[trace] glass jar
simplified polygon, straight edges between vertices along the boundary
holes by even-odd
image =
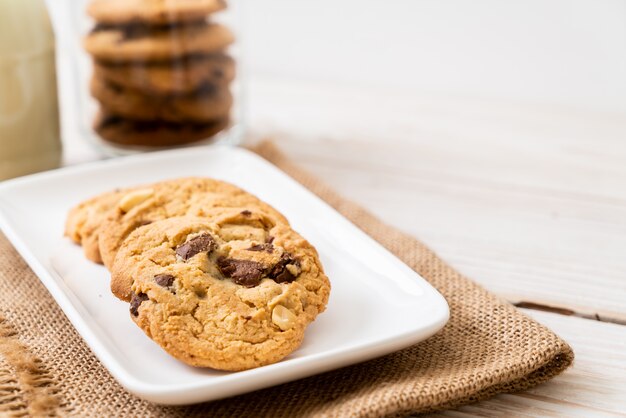
[[[58,167],[61,160],[61,148],[56,80],[54,36],[46,8],[43,0],[0,0],[0,180]]]
[[[242,105],[237,56],[240,33],[237,29],[237,2],[227,3],[223,0],[157,2],[146,0],[68,0],[71,27],[67,43],[73,55],[73,75],[79,135],[95,144],[108,155],[116,155],[174,147],[213,143],[238,143],[242,135]]]

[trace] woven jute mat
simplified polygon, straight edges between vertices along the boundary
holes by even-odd
[[[443,330],[429,339],[412,347],[371,361],[248,394],[215,402],[183,407],[164,407],[141,400],[125,391],[98,362],[46,290],[4,236],[0,234],[0,413],[4,416],[68,416],[123,417],[158,416],[293,417],[298,416],[353,417],[401,416],[448,408],[485,399],[498,393],[520,391],[542,383],[560,373],[573,362],[572,349],[552,332],[456,272],[420,242],[381,222],[360,207],[342,198],[310,175],[299,170],[270,143],[261,143],[255,151],[310,189],[387,248],[420,274],[442,293],[450,305],[451,319]]]

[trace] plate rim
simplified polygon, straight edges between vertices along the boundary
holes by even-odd
[[[323,200],[286,173],[260,156],[246,149],[224,145],[211,145],[153,152],[91,162],[29,175],[0,182],[0,228],[52,297],[86,344],[112,376],[128,391],[142,398],[159,404],[178,405],[215,400],[292,381],[358,363],[400,350],[430,337],[443,328],[450,317],[449,307],[446,300],[430,283],[382,245]],[[222,375],[209,382],[198,382],[170,387],[146,382],[138,378],[118,360],[96,333],[88,318],[84,318],[79,310],[53,276],[56,272],[37,257],[14,228],[5,211],[6,194],[13,189],[56,178],[66,175],[76,175],[110,167],[131,165],[135,162],[150,162],[165,158],[178,158],[184,155],[198,152],[236,153],[255,160],[298,188],[333,212],[363,238],[412,271],[424,284],[438,312],[433,312],[433,318],[426,327],[419,327],[392,337],[363,344],[356,349],[349,347],[338,350],[329,350],[245,371]],[[202,396],[202,392],[217,387],[221,390],[216,396]],[[175,398],[185,392],[193,392],[194,396],[187,395],[186,400],[179,402]]]

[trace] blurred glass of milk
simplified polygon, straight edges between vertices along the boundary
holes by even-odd
[[[55,65],[54,36],[44,0],[0,0],[0,180],[58,167],[61,159],[61,149]]]

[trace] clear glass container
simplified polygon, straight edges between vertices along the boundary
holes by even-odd
[[[106,154],[115,155],[193,145],[220,143],[238,144],[243,134],[243,106],[239,56],[240,39],[238,2],[219,0],[183,0],[159,2],[147,0],[67,0],[71,26],[66,43],[73,56],[75,110],[79,121],[79,134]]]

